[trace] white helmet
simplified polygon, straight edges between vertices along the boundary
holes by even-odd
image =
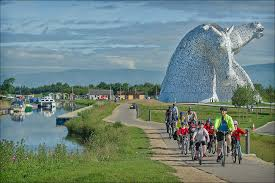
[[[238,122],[235,120],[233,121],[234,125],[238,125]]]

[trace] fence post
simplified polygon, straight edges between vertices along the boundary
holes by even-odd
[[[149,108],[149,121],[151,121],[151,110]]]
[[[244,130],[246,131],[245,145],[245,152],[246,154],[250,154],[250,132],[248,128]]]
[[[135,107],[136,107],[136,118],[140,117],[139,116],[139,109],[137,103]]]

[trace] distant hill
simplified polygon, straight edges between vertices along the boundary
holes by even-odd
[[[61,72],[50,72],[34,73],[12,74],[16,79],[15,85],[37,86],[59,82],[66,82],[70,84],[77,84],[81,85],[96,84],[102,81],[109,83],[122,82],[126,82],[132,85],[135,84],[142,84],[146,82],[157,83],[161,84],[165,74],[165,71],[158,71],[136,70],[127,69],[111,70],[85,70],[76,69],[72,70],[68,70]],[[275,86],[275,78],[274,74],[275,70],[275,64],[260,64],[258,65],[251,65],[243,67],[251,78],[254,83],[260,83],[265,86],[271,85]],[[1,78],[2,77],[6,78],[11,76],[1,74]]]
[[[80,85],[96,84],[102,82],[112,83],[119,82],[123,83],[125,82],[131,84],[131,85],[136,84],[142,84],[146,82],[155,83],[161,83],[164,76],[164,72],[158,71],[133,70],[129,69],[113,70],[82,70],[76,69],[74,70],[69,70],[61,72],[49,72],[41,73],[25,74],[21,74],[15,75],[16,80],[15,85],[37,86],[59,82],[65,82],[69,84]]]

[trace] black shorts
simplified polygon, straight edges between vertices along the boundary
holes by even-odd
[[[206,142],[204,141],[200,141],[200,142],[196,142],[195,147],[196,145],[196,150],[198,150],[201,142],[202,146],[203,145],[206,145]]]
[[[224,137],[224,136],[223,132],[218,131],[216,134],[217,137],[217,141],[223,141]],[[225,135],[229,134],[228,133],[227,131]]]

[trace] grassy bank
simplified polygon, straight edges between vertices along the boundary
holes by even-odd
[[[261,126],[267,123],[268,122],[273,121],[275,120],[275,116],[274,111],[272,115],[271,114],[269,109],[264,109],[260,111],[258,108],[256,111],[256,109],[252,112],[247,112],[247,109],[228,108],[228,113],[233,119],[238,121],[240,123],[240,127],[245,128],[252,128],[253,122],[256,128]],[[169,104],[150,104],[140,101],[139,103],[140,115],[139,117],[144,120],[148,120],[149,116],[149,109],[151,109],[152,111],[151,115],[152,121],[164,123],[165,115],[165,110],[168,108]],[[219,107],[207,106],[191,105],[192,109],[197,112],[197,113],[199,120],[205,120],[210,117],[213,121],[215,118],[219,113]],[[189,105],[178,105],[179,112],[180,111],[186,112],[188,109]],[[162,110],[152,110],[153,109],[164,109]]]
[[[261,135],[255,133],[251,133],[250,138],[251,138],[251,142],[250,153],[252,153],[258,155],[256,156],[266,161],[270,162],[274,162],[275,160],[275,153],[274,155],[275,149],[275,138],[271,136]],[[242,149],[244,150],[245,140],[243,137],[241,140],[242,145]]]
[[[256,128],[261,126],[271,121],[275,121],[275,116],[274,112],[271,116],[269,109],[265,109],[260,112],[260,110],[254,110],[254,112],[249,112],[245,109],[228,108],[228,113],[233,119],[238,121],[241,128],[252,128],[253,122]],[[275,148],[275,141],[274,137],[270,136],[260,135],[253,133],[251,135],[251,153],[255,153],[259,157],[266,161],[270,161],[274,162],[275,160],[274,154]],[[144,120],[148,120],[149,116],[149,109],[164,109],[162,110],[153,110],[151,114],[152,121],[164,123],[165,110],[167,109],[170,104],[161,103],[157,101],[153,102],[143,101],[137,101],[139,104],[140,115],[139,117]],[[192,109],[197,112],[199,120],[205,120],[210,117],[213,121],[219,113],[219,107],[205,106],[192,105]],[[186,112],[188,109],[189,105],[178,105],[178,110]],[[242,138],[242,143],[244,146],[244,138]]]
[[[94,100],[82,99],[78,99],[74,101],[76,104],[86,106],[92,105],[96,103]]]
[[[66,123],[71,134],[79,134],[85,141],[86,150],[82,153],[68,153],[63,145],[57,146],[56,150],[52,152],[47,152],[43,146],[40,147],[37,153],[25,151],[24,144],[15,144],[1,140],[0,147],[1,173],[0,178],[0,182],[93,182],[178,182],[178,179],[172,174],[174,170],[166,165],[150,160],[151,152],[149,149],[149,141],[142,130],[137,128],[124,126],[119,123],[111,124],[107,123],[101,120],[109,115],[116,106],[114,103],[102,105],[97,105],[91,110],[82,113],[80,118],[74,119]]]

